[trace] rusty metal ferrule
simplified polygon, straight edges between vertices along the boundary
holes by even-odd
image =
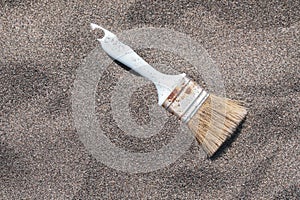
[[[168,111],[173,114],[177,116],[182,122],[187,123],[193,116],[204,102],[209,95],[208,93],[195,82],[187,78],[184,78],[184,84],[181,84],[173,90],[173,91],[164,102],[162,106]]]

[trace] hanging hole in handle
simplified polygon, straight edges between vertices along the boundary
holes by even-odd
[[[96,39],[99,40],[103,39],[105,36],[105,32],[101,27],[97,25],[92,23],[91,26],[92,31],[91,31]]]
[[[101,29],[96,29],[92,31],[94,36],[96,39],[100,39],[100,40],[104,38],[105,34],[105,32]]]
[[[105,38],[106,39],[116,38],[116,35],[100,26],[96,24],[91,23],[91,29],[94,30],[100,30],[104,32],[104,35],[102,34],[99,35],[103,37],[101,38],[97,38],[98,41],[103,42]]]

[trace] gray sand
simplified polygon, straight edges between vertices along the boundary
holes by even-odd
[[[107,1],[36,1],[23,1],[1,1],[0,14],[0,111],[0,199],[300,199],[299,107],[300,101],[299,89],[300,81],[299,67],[300,55],[300,1],[250,1],[246,3],[235,3],[212,1],[208,3],[192,3],[188,1]],[[97,23],[116,33],[135,28],[146,27],[162,27],[182,32],[200,43],[213,59],[223,78],[227,97],[244,101],[249,110],[249,114],[234,138],[214,159],[206,159],[197,143],[193,142],[188,150],[172,164],[153,172],[132,174],[112,169],[93,157],[90,152],[79,138],[72,114],[71,97],[77,70],[81,67],[84,59],[94,50],[101,51],[98,44],[89,28],[90,21]],[[115,145],[132,152],[151,152],[167,144],[175,136],[178,126],[173,117],[166,125],[164,133],[147,139],[138,139],[121,133],[110,112],[110,90],[116,83],[119,77],[126,72],[115,64],[111,64],[97,88],[96,110],[100,127]],[[140,125],[149,123],[148,105],[156,104],[155,88],[151,85],[136,91],[131,98],[131,115]],[[178,64],[177,70],[184,71],[180,66],[190,67],[185,61],[167,52],[140,50],[146,60],[153,63]],[[199,81],[203,81],[192,71],[187,71],[188,75]]]

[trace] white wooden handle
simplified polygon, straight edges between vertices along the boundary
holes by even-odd
[[[111,58],[125,65],[133,70],[142,76],[148,79],[154,83],[158,91],[159,105],[162,105],[167,98],[176,87],[185,81],[184,78],[186,76],[184,73],[179,75],[170,75],[164,74],[156,70],[136,53],[128,46],[119,41],[116,35],[105,29],[95,24],[91,24],[92,29],[99,29],[103,30],[105,34],[103,38],[97,40],[100,42],[103,49]]]

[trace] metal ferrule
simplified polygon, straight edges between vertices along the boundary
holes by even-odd
[[[162,106],[168,111],[173,114],[177,116],[182,122],[187,123],[193,116],[198,110],[207,98],[209,94],[195,82],[188,79],[189,78],[184,78],[184,83],[177,86],[164,102]]]

